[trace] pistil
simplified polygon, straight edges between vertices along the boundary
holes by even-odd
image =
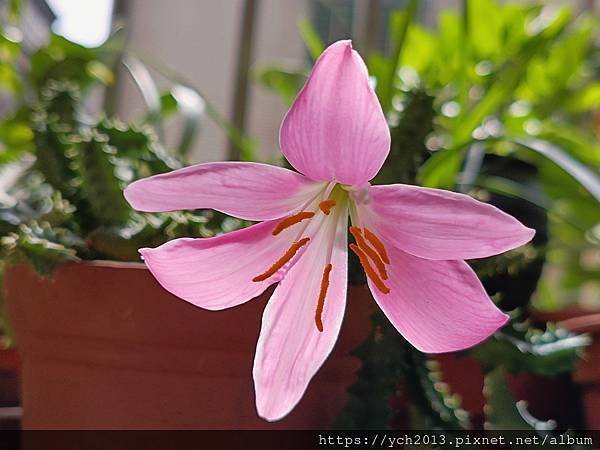
[[[329,215],[331,211],[331,210],[336,204],[336,200],[332,199],[328,199],[323,201],[319,203],[319,207],[321,210],[325,215]]]

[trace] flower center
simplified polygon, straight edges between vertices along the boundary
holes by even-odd
[[[319,203],[319,207],[322,212],[326,215],[330,215],[331,210],[336,204],[336,200],[332,199],[328,199]]]
[[[330,183],[320,194],[305,205],[307,209],[288,216],[279,221],[272,230],[272,235],[276,236],[286,230],[295,226],[302,226],[296,239],[282,256],[266,270],[252,279],[253,282],[262,282],[273,276],[294,258],[299,251],[310,242],[310,237],[300,237],[306,233],[313,237],[328,220],[338,221],[341,214],[347,214],[347,198],[351,199],[351,214],[354,225],[359,224],[357,205],[370,203],[369,183],[364,186],[346,186]],[[357,256],[367,276],[384,295],[391,291],[384,281],[389,279],[386,266],[390,263],[388,254],[383,243],[372,231],[365,227],[351,226],[349,230],[357,244],[350,244],[350,248]],[[324,331],[323,318],[330,281],[330,275],[333,269],[331,262],[331,257],[333,242],[330,242],[329,248],[328,261],[324,268],[315,313],[315,325],[319,332]],[[329,220],[321,215],[320,222],[314,223],[315,217],[320,211],[328,217],[336,206],[341,209]],[[316,227],[309,228],[312,222]],[[306,220],[309,224],[301,225]]]

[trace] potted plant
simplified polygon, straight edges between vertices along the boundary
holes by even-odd
[[[148,116],[143,125],[128,124],[86,111],[86,97],[92,88],[111,83],[115,38],[98,49],[86,49],[53,34],[49,45],[24,59],[31,65],[20,76],[30,95],[20,103],[12,116],[1,123],[6,150],[2,155],[5,170],[15,174],[0,212],[2,235],[6,320],[15,328],[15,340],[22,362],[20,373],[24,428],[264,428],[270,425],[256,417],[249,374],[264,296],[243,308],[220,314],[194,308],[165,292],[145,268],[138,255],[139,247],[159,245],[169,239],[184,236],[206,237],[241,227],[244,223],[207,211],[155,214],[140,214],[128,208],[122,190],[131,180],[181,167],[185,148],[172,155],[163,150],[155,131],[165,112]],[[353,381],[359,360],[348,353],[368,335],[371,307],[364,288],[354,289],[354,301],[335,354],[323,370],[298,411],[273,428],[314,428],[332,423],[346,399],[345,388]],[[177,106],[175,95],[166,92],[162,100],[167,111]]]
[[[587,339],[551,326],[539,330],[530,325],[527,308],[546,257],[546,226],[553,210],[544,202],[540,211],[531,206],[557,175],[555,163],[575,177],[566,179],[579,197],[590,200],[578,183],[594,193],[598,182],[591,170],[572,164],[571,146],[558,150],[550,132],[533,137],[526,120],[536,120],[551,129],[556,123],[528,76],[552,49],[570,47],[570,34],[588,36],[561,12],[550,21],[543,20],[541,8],[489,5],[494,10],[468,10],[482,19],[504,15],[500,26],[461,25],[458,16],[445,15],[437,36],[413,22],[417,2],[409,2],[408,8],[394,15],[390,26],[393,50],[388,58],[376,52],[368,56],[369,69],[377,80],[377,93],[390,124],[392,154],[376,182],[398,182],[459,189],[496,204],[538,230],[538,240],[520,250],[472,264],[501,308],[513,311],[511,323],[494,337],[469,351],[470,360],[451,355],[434,359],[409,346],[374,307],[365,286],[351,287],[347,315],[335,352],[318,374],[297,409],[279,423],[260,421],[254,408],[250,372],[261,312],[270,292],[242,306],[217,313],[195,308],[163,290],[139,261],[138,248],[156,246],[179,236],[207,237],[248,225],[208,211],[150,214],[131,211],[121,194],[130,181],[180,167],[186,158],[165,152],[155,134],[160,128],[161,108],[146,117],[145,125],[129,125],[103,115],[90,117],[83,108],[89,87],[111,82],[116,54],[106,48],[87,50],[54,35],[50,45],[28,58],[31,65],[25,79],[32,94],[0,128],[7,150],[3,160],[19,175],[9,191],[11,201],[1,211],[3,257],[6,262],[4,289],[21,357],[25,428],[320,428],[381,428],[395,424],[402,427],[457,429],[478,425],[477,417],[470,423],[458,397],[443,379],[451,379],[451,365],[474,376],[484,388],[487,415],[478,419],[492,428],[528,427],[538,429],[552,425],[532,418],[509,390],[510,372],[554,375],[571,371]],[[271,69],[260,75],[264,82],[288,95],[301,87],[302,74]],[[471,26],[468,45],[446,46],[452,35]],[[364,274],[356,259],[350,259],[351,282],[364,285]],[[517,109],[523,95],[533,105],[524,117]],[[516,36],[515,41],[478,46],[491,38]],[[543,25],[528,35],[521,30],[538,17]],[[176,96],[164,95],[162,113],[171,110]],[[324,48],[313,35],[311,48],[318,54]],[[456,60],[462,63],[442,71],[443,62]],[[512,133],[497,133],[497,123],[506,125]],[[481,2],[468,2],[471,8],[478,8]],[[506,54],[495,54],[498,48],[506,48]]]

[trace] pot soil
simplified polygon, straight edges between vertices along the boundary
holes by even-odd
[[[318,429],[330,427],[347,400],[346,388],[354,382],[361,361],[349,354],[368,336],[374,306],[366,287],[350,288],[345,320],[335,349],[311,383],[304,397],[294,411],[282,421],[270,424],[256,416],[252,380],[252,364],[262,313],[271,291],[239,307],[217,312],[203,310],[176,298],[160,287],[143,264],[99,261],[62,265],[51,280],[41,278],[25,265],[11,267],[6,271],[4,281],[9,312],[14,328],[21,358],[21,380],[24,429]]]

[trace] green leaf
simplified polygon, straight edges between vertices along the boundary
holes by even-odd
[[[325,48],[324,44],[320,37],[318,33],[314,28],[312,24],[309,20],[303,18],[297,21],[297,25],[303,40],[308,50],[310,55],[314,61],[318,58]]]
[[[405,44],[408,31],[416,13],[418,5],[417,0],[410,0],[404,10],[400,11],[395,11],[390,18],[390,29],[392,45],[392,51],[387,61],[387,69],[377,83],[376,90],[384,112],[388,112],[391,106],[395,83],[403,49]]]
[[[198,92],[191,88],[183,85],[176,85],[171,88],[171,93],[176,102],[178,112],[183,120],[183,125],[181,133],[177,142],[176,153],[184,157],[187,156],[197,135],[206,106],[205,102]]]
[[[161,97],[158,88],[147,67],[140,59],[128,53],[123,59],[122,63],[132,78],[141,95],[147,110],[146,119],[149,123],[161,125],[162,120],[161,111]]]
[[[23,6],[23,0],[10,0],[9,3],[9,20],[13,22],[18,22],[22,14]]]
[[[31,67],[31,80],[33,84],[39,90],[50,80],[67,80],[72,82],[83,89],[99,81],[99,74],[102,79],[101,71],[106,77],[107,71],[99,68],[99,64],[110,67],[110,61],[114,58],[115,52],[107,51],[104,47],[92,48],[85,47],[56,34],[51,34],[49,45],[38,50],[30,57]]]
[[[267,67],[258,71],[258,80],[262,85],[278,94],[287,106],[291,105],[296,96],[306,80],[306,75],[304,71],[294,71],[281,69],[273,67]]]
[[[570,175],[582,185],[596,200],[600,201],[600,177],[586,166],[573,158],[565,151],[559,147],[549,142],[540,139],[532,138],[513,138],[508,140],[513,142],[527,149],[535,152],[550,160]]]
[[[90,77],[91,78],[96,80],[106,86],[110,85],[114,83],[114,75],[110,68],[103,63],[96,60],[87,62],[85,69]]]
[[[427,187],[442,188],[452,188],[456,181],[464,155],[471,141],[467,141],[448,149],[441,149],[432,154],[420,167],[417,178],[420,184]]]
[[[571,113],[591,110],[597,107],[600,103],[600,82],[592,83],[580,89],[575,90],[572,94],[568,96],[563,104],[564,107]]]

